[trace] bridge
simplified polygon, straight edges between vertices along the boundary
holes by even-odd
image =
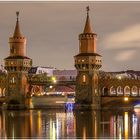
[[[61,89],[61,91],[64,92],[66,92],[62,90],[66,88],[67,88],[67,91],[73,91],[75,90],[75,86],[76,82],[75,84],[76,81],[72,80],[57,80],[54,76],[50,77],[46,77],[48,76],[45,74],[41,74],[37,75],[34,75],[30,76],[28,80],[29,82],[29,90],[30,94],[38,95],[39,93],[39,95],[44,92],[55,92],[60,91],[60,87]]]
[[[106,73],[102,73],[100,76],[100,84],[101,98],[102,106],[111,106],[116,105],[116,106],[120,105],[126,106],[131,105],[133,106],[140,103],[140,74],[139,72],[131,71],[124,71],[126,72],[112,73],[114,72]]]
[[[104,106],[108,107],[117,105],[135,105],[139,103],[140,103],[140,75],[135,75],[135,72],[130,72],[132,73],[131,76],[125,75],[127,76],[124,76],[124,72],[116,73],[115,74],[113,73],[101,72],[100,75],[99,79],[100,89],[101,100],[101,104],[104,108]],[[58,80],[54,77],[49,77],[45,74],[40,74],[42,75],[30,75],[28,79],[29,83],[29,96],[31,96],[33,92],[35,96],[44,92],[56,92],[58,91],[65,92],[62,90],[74,92],[75,90],[76,81],[74,80]],[[1,74],[0,77],[0,101],[1,103],[4,102],[5,93],[6,85],[6,74]]]

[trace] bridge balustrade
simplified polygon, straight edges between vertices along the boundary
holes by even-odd
[[[101,91],[102,91],[101,96],[118,97],[116,96],[127,96],[136,97],[140,96],[140,88],[136,87],[138,86],[133,86],[131,87],[127,85],[124,87],[120,86],[116,87],[112,86],[110,88],[106,87],[103,87]]]

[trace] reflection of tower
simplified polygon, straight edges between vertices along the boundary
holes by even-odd
[[[76,124],[76,137],[82,139],[95,139],[100,137],[100,111],[85,111],[83,112],[77,111],[75,112]]]
[[[89,104],[94,106],[95,108],[98,107],[99,103],[99,88],[98,81],[99,69],[101,66],[101,57],[100,55],[96,53],[96,38],[97,34],[93,32],[92,31],[90,24],[89,11],[89,7],[87,7],[87,17],[85,26],[84,31],[83,33],[79,35],[79,54],[74,57],[75,59],[75,66],[78,71],[78,74],[76,80],[76,103],[83,104]]]
[[[25,107],[25,99],[28,88],[27,75],[28,77],[28,70],[30,69],[32,61],[30,58],[26,57],[26,39],[21,33],[20,29],[18,15],[19,17],[19,12],[17,12],[17,18],[15,30],[13,35],[14,36],[9,38],[10,50],[10,56],[6,58],[5,59],[5,69],[6,69],[8,73],[6,98],[7,98],[7,103],[10,104],[19,104],[24,107]]]

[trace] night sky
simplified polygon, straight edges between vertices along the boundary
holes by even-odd
[[[59,69],[74,69],[74,60],[73,56],[77,54],[79,50],[79,46],[78,35],[83,32],[84,27],[86,18],[86,6],[90,6],[90,18],[93,31],[97,33],[98,37],[97,42],[97,53],[102,55],[103,63],[102,70],[109,71],[132,70],[140,70],[140,66],[139,62],[140,58],[140,2],[0,2],[0,64],[4,63],[3,59],[9,55],[9,46],[8,42],[9,38],[13,35],[14,30],[16,21],[16,11],[19,11],[20,13],[19,17],[21,30],[24,35],[27,39],[27,56],[33,59],[33,66],[50,66],[55,67]]]

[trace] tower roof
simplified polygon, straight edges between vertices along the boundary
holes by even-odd
[[[13,37],[23,37],[23,35],[21,33],[19,23],[19,17],[18,19],[19,15],[19,12],[16,12],[17,18],[16,24],[14,32]]]
[[[89,11],[89,6],[85,7],[87,8],[87,16],[85,26],[83,33],[92,33],[91,25],[90,24]]]

